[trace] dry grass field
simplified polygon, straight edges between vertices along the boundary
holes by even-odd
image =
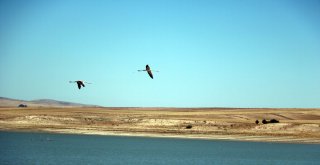
[[[54,108],[0,108],[0,130],[19,131],[39,131],[61,133],[90,134],[105,135],[138,136],[171,137],[238,140],[251,141],[283,142],[302,143],[320,143],[320,109],[248,109],[226,108]],[[263,124],[261,123],[262,119],[277,119],[281,123]],[[261,122],[258,124],[254,124],[257,119]]]

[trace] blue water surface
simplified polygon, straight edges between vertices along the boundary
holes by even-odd
[[[316,144],[295,144],[275,143],[247,142],[212,140],[179,139],[171,138],[158,138],[136,137],[106,136],[57,134],[41,133],[5,132],[0,130],[0,164],[98,164],[194,164],[283,164],[320,164],[320,145]]]

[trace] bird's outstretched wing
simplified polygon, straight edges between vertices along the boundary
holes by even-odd
[[[151,71],[151,70],[146,71],[148,72],[149,76],[153,79],[153,75]]]
[[[146,65],[146,70],[149,71],[150,69],[149,65]]]
[[[82,83],[81,82],[77,82],[78,88],[81,89],[81,85]]]

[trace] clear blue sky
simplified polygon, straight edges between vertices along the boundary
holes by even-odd
[[[320,107],[320,0],[268,0],[264,1],[254,0],[233,1],[197,0],[108,0],[93,1],[89,0],[25,1],[21,0],[1,0],[0,5],[0,96],[28,100],[45,98],[106,106],[173,107]],[[150,79],[146,73],[138,72],[136,70],[145,68],[146,63],[159,72],[154,74],[154,79]],[[80,90],[68,81],[79,79],[94,83]]]

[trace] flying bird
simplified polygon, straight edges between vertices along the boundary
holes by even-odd
[[[139,72],[142,71],[147,71],[148,75],[153,79],[153,77],[152,70],[150,69],[149,65],[146,65],[146,69],[144,70],[138,70]],[[160,71],[157,71],[153,70],[153,71],[158,72]]]
[[[83,87],[85,87],[84,83],[91,84],[91,83],[86,82],[79,80],[75,81],[69,81],[69,83],[77,83],[78,88],[81,89],[81,85]]]

